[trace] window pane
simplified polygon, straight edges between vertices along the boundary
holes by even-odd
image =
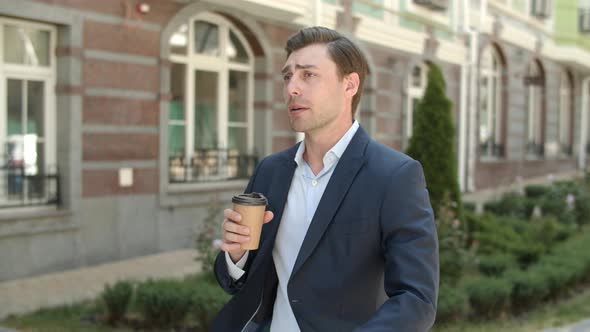
[[[218,80],[217,73],[197,70],[195,73],[195,111],[194,124],[195,130],[194,143],[195,149],[212,149],[218,147],[217,134],[217,109],[218,97],[217,84]]]
[[[422,85],[422,71],[420,66],[415,66],[412,72],[412,86],[417,87],[421,87]]]
[[[185,120],[185,107],[184,103],[185,97],[185,80],[186,82],[185,70],[186,66],[184,64],[174,63],[172,64],[171,73],[170,83],[171,89],[171,95],[169,119],[172,120]]]
[[[248,54],[244,46],[233,31],[230,30],[230,42],[228,45],[227,53],[230,60],[231,61],[243,63],[248,63],[249,59]]]
[[[27,81],[27,134],[35,134],[39,137],[44,137],[44,83],[40,81]]]
[[[486,143],[490,134],[491,128],[490,124],[488,123],[489,111],[488,106],[488,102],[490,97],[488,94],[488,77],[482,77],[480,84],[480,112],[479,116],[480,126],[480,143]]]
[[[185,125],[169,125],[169,156],[173,157],[176,156],[184,156],[185,152]]]
[[[383,0],[372,0],[370,4],[366,2],[358,1],[353,1],[352,6],[353,12],[359,13],[379,19],[383,19],[384,12],[383,7]]]
[[[239,151],[242,153],[247,153],[247,141],[248,143],[247,134],[247,128],[242,128],[230,127],[228,131],[229,138],[228,145],[229,149],[232,150],[234,149]]]
[[[230,71],[229,78],[229,122],[240,122],[244,123],[247,122],[247,112],[248,74],[244,72]]]
[[[49,66],[49,61],[50,35],[49,31],[13,26],[15,25],[4,25],[4,60],[9,63],[24,64],[38,66]]]
[[[194,52],[197,53],[214,56],[219,56],[219,30],[217,26],[211,23],[200,21],[195,21],[194,24]]]
[[[171,36],[169,41],[170,47],[170,53],[172,54],[187,55],[188,33],[188,24],[182,24],[175,33]]]
[[[12,135],[22,135],[23,133],[22,122],[23,124],[23,106],[22,102],[23,94],[23,81],[19,80],[9,79],[7,81],[7,111],[6,132],[9,137]]]

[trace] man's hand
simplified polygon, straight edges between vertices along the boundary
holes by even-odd
[[[222,227],[223,233],[222,238],[222,242],[220,249],[228,253],[235,264],[245,253],[247,251],[241,248],[241,244],[250,240],[249,234],[251,229],[247,226],[240,224],[241,220],[241,215],[237,212],[231,209],[227,209],[223,211],[225,218]],[[263,222],[268,223],[273,219],[274,215],[271,211],[265,211]]]

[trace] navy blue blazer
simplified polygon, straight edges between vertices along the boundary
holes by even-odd
[[[288,284],[290,304],[302,332],[323,331],[350,331],[367,332],[388,331],[421,332],[429,330],[435,318],[439,278],[438,245],[435,224],[423,173],[419,162],[371,139],[360,127],[338,163],[321,199],[301,247]],[[224,253],[219,254],[215,263],[215,272],[219,284],[233,296],[213,321],[211,332],[264,331],[271,319],[278,281],[272,257],[272,251],[296,165],[294,159],[298,144],[289,149],[265,158],[260,162],[245,192],[262,192],[269,200],[268,210],[274,211],[274,219],[263,226],[259,249],[250,252],[243,277],[235,281],[228,274]]]

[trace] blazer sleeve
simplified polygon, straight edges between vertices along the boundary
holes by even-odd
[[[214,270],[215,276],[219,284],[225,291],[231,295],[233,295],[241,289],[245,282],[248,274],[247,271],[255,255],[250,254],[244,268],[245,274],[239,279],[234,281],[232,277],[230,276],[225,258],[225,253],[221,250],[217,256],[214,263]],[[260,169],[264,161],[263,159],[257,166],[244,192],[249,193],[253,191],[254,186],[257,174],[259,174]]]
[[[392,177],[391,184],[386,191],[380,213],[381,237],[381,249],[385,259],[384,276],[384,287],[388,298],[369,321],[354,331],[359,332],[395,331],[414,332],[426,332],[432,327],[435,318],[439,279],[438,239],[432,210],[421,165],[416,160],[409,160],[399,167]]]

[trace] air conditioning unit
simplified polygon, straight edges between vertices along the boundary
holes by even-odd
[[[590,33],[590,9],[589,9],[583,8],[585,9],[580,9],[579,14],[580,12],[579,19],[579,29],[581,33],[585,33],[586,34]]]
[[[551,0],[532,0],[531,7],[531,15],[541,19],[544,19],[549,17],[551,12]]]
[[[423,6],[427,7],[432,10],[442,11],[447,9],[449,5],[449,0],[414,0],[414,3]]]

